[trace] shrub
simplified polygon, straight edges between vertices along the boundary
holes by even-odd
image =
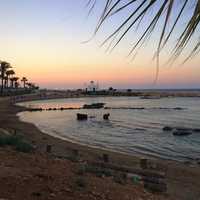
[[[7,136],[0,136],[0,146],[10,146],[15,147],[16,150],[21,152],[28,153],[32,151],[33,149],[32,145],[27,142],[25,142],[22,138],[22,137],[10,135],[5,135]]]
[[[19,142],[20,144],[21,138],[18,136],[14,136],[10,135],[12,136],[7,136],[6,139],[6,145],[14,146],[18,144]]]
[[[126,184],[127,180],[127,175],[124,173],[118,173],[114,176],[113,180],[117,183],[122,184]]]
[[[26,153],[29,153],[33,151],[33,149],[32,145],[23,141],[20,142],[15,145],[15,149],[18,151]]]
[[[6,137],[5,136],[1,136],[0,139],[0,146],[5,146],[6,144]]]
[[[108,177],[111,176],[112,176],[112,171],[108,169],[103,168],[89,165],[86,165],[85,170],[87,172],[95,174],[97,177],[102,177],[103,175]]]

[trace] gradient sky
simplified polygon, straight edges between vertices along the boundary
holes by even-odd
[[[98,47],[105,37],[112,29],[115,24],[106,24],[94,39],[87,43],[82,43],[91,37],[97,22],[97,16],[95,12],[87,19],[87,14],[88,10],[85,6],[86,0],[0,0],[0,5],[1,9],[0,16],[0,59],[10,62],[13,66],[18,76],[25,76],[42,87],[63,89],[66,88],[82,88],[84,84],[92,80],[98,81],[102,88],[112,87],[119,88],[200,88],[200,55],[188,62],[183,66],[176,64],[172,66],[160,66],[159,80],[156,85],[153,83],[156,71],[155,64],[152,60],[152,54],[154,46],[154,37],[147,47],[138,55],[136,59],[132,62],[126,56],[130,48],[132,40],[137,34],[130,33],[127,37],[113,53],[109,54],[105,52],[105,48]],[[117,23],[122,19],[118,16],[114,19]]]

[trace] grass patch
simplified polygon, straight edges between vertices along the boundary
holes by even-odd
[[[107,177],[113,176],[113,174],[111,170],[103,168],[90,165],[86,165],[85,167],[85,171],[89,173],[93,173],[94,174],[98,177],[106,176]]]
[[[115,175],[113,179],[115,182],[123,185],[126,184],[127,180],[127,176],[126,173],[119,173],[115,174]]]
[[[32,151],[33,151],[33,149],[32,145],[25,141],[24,141],[22,137],[10,135],[5,135],[7,136],[0,136],[0,147],[6,146],[10,146],[14,147],[17,151],[21,152],[28,153]]]

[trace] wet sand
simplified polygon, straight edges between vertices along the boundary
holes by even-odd
[[[52,154],[57,157],[63,158],[71,154],[74,150],[78,150],[80,153],[81,159],[86,160],[93,161],[97,161],[105,153],[109,155],[111,162],[120,165],[124,165],[132,167],[138,167],[141,156],[136,155],[130,156],[122,154],[91,148],[70,142],[61,140],[50,136],[41,132],[36,126],[32,124],[19,121],[19,118],[15,115],[19,112],[26,110],[25,108],[19,107],[11,104],[9,98],[0,98],[0,128],[3,128],[7,130],[13,131],[15,130],[17,134],[21,134],[30,142],[36,147],[36,153],[40,154],[46,152],[46,145],[52,145]],[[185,200],[187,199],[196,200],[200,199],[200,165],[192,166],[188,164],[184,164],[172,161],[150,159],[152,163],[156,163],[166,169],[166,179],[168,187],[168,193],[169,199],[176,199]]]

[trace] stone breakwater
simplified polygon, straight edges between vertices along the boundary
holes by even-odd
[[[97,109],[114,110],[184,110],[187,108],[176,107],[172,108],[158,107],[149,108],[141,107],[104,107],[100,108],[89,108],[92,109]],[[41,108],[43,107],[37,108],[27,108],[27,111],[33,112],[42,111],[57,111],[72,110],[76,110],[85,109],[83,110],[87,109],[83,106],[84,107],[61,107],[45,108]]]

